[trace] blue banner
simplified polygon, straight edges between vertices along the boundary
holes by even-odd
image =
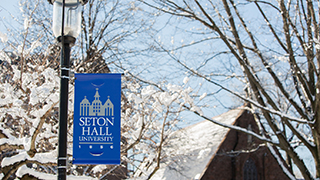
[[[74,117],[73,144],[73,164],[120,164],[120,128],[121,88],[121,74],[75,74],[75,78]]]

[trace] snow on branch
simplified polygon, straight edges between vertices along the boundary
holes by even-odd
[[[2,160],[1,165],[1,167],[9,166],[14,164],[14,163],[27,160],[31,161],[35,161],[43,164],[52,163],[56,163],[57,152],[56,150],[45,153],[38,153],[33,157],[32,158],[26,153],[28,152],[22,152],[14,156],[10,157],[6,157]]]
[[[283,163],[282,158],[280,158],[278,154],[275,151],[272,146],[268,143],[266,143],[268,148],[279,164],[285,174],[292,180],[296,180],[296,179],[292,174],[285,166]]]

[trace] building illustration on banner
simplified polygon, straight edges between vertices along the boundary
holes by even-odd
[[[98,90],[100,89],[96,88],[96,92],[94,96],[94,100],[91,104],[85,95],[84,99],[81,101],[80,106],[80,116],[114,116],[114,106],[110,99],[110,97],[109,95],[107,101],[103,104],[100,100],[100,96]]]

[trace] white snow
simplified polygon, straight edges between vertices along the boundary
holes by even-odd
[[[7,35],[1,32],[0,33],[0,38],[3,43],[5,43],[9,40],[8,39]]]
[[[55,180],[57,179],[57,175],[45,173],[40,172],[33,169],[29,168],[25,165],[24,165],[20,167],[16,173],[17,176],[20,177],[21,177],[26,174],[29,174],[33,176],[38,178],[39,179],[51,180]],[[97,180],[97,178],[95,178],[84,176],[67,176],[67,179],[70,180],[80,180],[78,179],[85,180]]]
[[[107,168],[106,165],[98,165],[96,166],[92,169],[93,173],[100,172]]]
[[[284,172],[290,179],[294,180],[296,179],[287,168],[286,168],[281,159],[271,146],[268,142],[267,145],[267,146],[270,151],[272,154],[276,159],[280,166]]]
[[[204,99],[207,95],[207,93],[203,93],[199,98],[199,100],[200,100]]]
[[[40,179],[52,180],[57,178],[57,176],[52,174],[42,173],[37,171],[33,169],[28,168],[26,165],[21,166],[17,171],[16,174],[18,177],[21,177],[26,174],[29,174],[39,178]]]
[[[186,76],[183,80],[183,83],[186,84],[187,84],[190,79],[187,77]]]
[[[51,151],[47,153],[36,153],[34,157],[32,158],[26,153],[28,152],[22,152],[16,155],[11,157],[7,157],[2,160],[1,165],[3,167],[14,164],[16,162],[22,161],[25,160],[32,160],[37,161],[41,163],[56,163],[57,151]]]
[[[25,18],[24,23],[24,28],[25,30],[29,28],[30,28],[31,24],[31,19]]]

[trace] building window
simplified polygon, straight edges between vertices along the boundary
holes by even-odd
[[[258,178],[257,169],[254,162],[250,157],[246,162],[245,162],[243,171],[244,173],[243,180],[257,180]]]
[[[93,112],[96,113],[100,113],[100,109],[101,105],[100,103],[93,103]]]

